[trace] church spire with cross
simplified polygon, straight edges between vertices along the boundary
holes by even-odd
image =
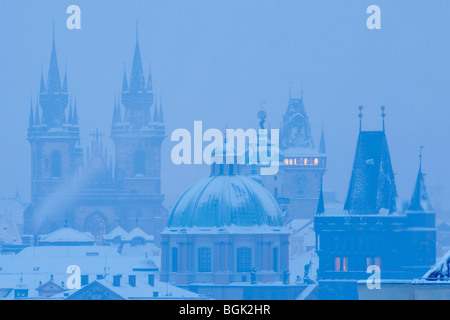
[[[419,156],[419,168],[414,189],[413,192],[408,209],[410,211],[433,211],[433,208],[430,202],[429,196],[426,188],[425,183],[424,175],[422,171],[422,151],[424,147],[420,145]]]
[[[129,125],[133,129],[139,129],[147,125],[152,121],[150,110],[154,100],[153,93],[153,86],[151,83],[151,70],[149,66],[148,82],[146,86],[139,42],[139,34],[138,25],[136,21],[136,39],[132,64],[129,82],[127,81],[126,68],[124,68],[122,87],[122,101],[121,101],[125,108],[125,113],[123,121]]]
[[[64,77],[63,87],[61,86],[61,82],[58,62],[56,49],[55,28],[53,21],[53,29],[51,53],[46,85],[42,71],[41,72],[39,103],[42,110],[42,117],[41,124],[46,126],[47,129],[54,128],[61,128],[66,122],[66,115],[65,111],[68,105],[68,98],[67,71]]]

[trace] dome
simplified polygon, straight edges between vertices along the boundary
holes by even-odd
[[[281,211],[276,201],[269,191],[252,179],[248,177],[240,175],[213,175],[197,182],[181,195],[173,209],[168,224],[169,228],[210,227],[222,228],[234,226],[243,227],[268,226],[269,227],[282,227]]]

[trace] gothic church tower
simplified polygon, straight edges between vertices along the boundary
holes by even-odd
[[[68,93],[67,72],[61,84],[59,68],[57,58],[54,31],[49,69],[46,83],[41,70],[39,98],[34,109],[31,102],[29,123],[27,139],[31,146],[31,196],[32,204],[25,212],[24,230],[25,234],[34,234],[38,232],[46,232],[54,228],[59,222],[61,226],[64,221],[50,221],[41,211],[41,205],[51,197],[54,192],[72,188],[82,157],[82,150],[79,145],[80,140],[77,111],[76,100],[72,103]]]

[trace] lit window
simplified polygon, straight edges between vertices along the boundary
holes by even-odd
[[[349,258],[345,257],[343,259],[343,271],[346,272],[348,271],[348,259]]]
[[[200,248],[199,251],[199,272],[211,272],[211,249],[209,248]]]
[[[337,257],[335,259],[335,271],[340,271],[340,259],[341,258]]]
[[[294,159],[294,164],[297,165],[297,158]]]
[[[319,160],[320,159],[316,158],[314,160],[314,164],[316,167],[319,163]]]
[[[284,162],[287,166],[288,164],[288,159],[284,159]]]
[[[293,159],[289,159],[289,165],[293,165]]]
[[[304,161],[304,165],[308,165],[308,158],[305,158]]]

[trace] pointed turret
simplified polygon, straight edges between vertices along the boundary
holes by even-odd
[[[38,100],[36,106],[35,119],[34,124],[36,125],[40,125],[40,117],[39,106],[39,102]]]
[[[53,28],[53,39],[51,56],[50,60],[49,71],[47,79],[47,92],[52,93],[56,93],[61,91],[61,84],[58,64],[56,51],[55,40],[54,25]]]
[[[151,109],[154,105],[154,101],[151,80],[151,76],[146,88],[139,44],[137,25],[136,26],[136,42],[130,77],[128,83],[126,73],[124,70],[121,100],[121,104],[124,108],[123,121],[123,125],[135,130],[140,130],[152,122]]]
[[[158,111],[158,107],[156,99],[155,100],[154,107],[154,111],[153,120],[154,122],[158,122],[160,121],[159,118]]]
[[[72,124],[74,125],[78,125],[78,121],[77,108],[77,101],[75,96],[74,105],[73,116],[72,120]]]
[[[43,74],[42,65],[41,68],[41,72],[40,87],[40,93],[44,93],[46,91],[45,82]]]
[[[384,131],[360,131],[357,144],[352,173],[349,189],[344,207],[350,214],[378,214],[383,209],[392,214],[396,209],[396,201],[397,195],[393,170],[386,136]],[[361,112],[359,117],[361,121]]]
[[[62,91],[66,93],[68,92],[67,74],[67,66],[66,69],[65,74],[63,82],[63,87]]]
[[[322,123],[322,129],[320,141],[319,148],[319,152],[323,154],[327,153],[326,152],[326,149],[324,133],[324,127]]]
[[[113,121],[113,124],[117,124],[122,122],[121,117],[120,106],[120,102],[116,101],[114,101]]]
[[[147,85],[147,89],[145,89],[149,92],[151,92],[153,90],[152,83],[151,68],[151,62],[149,65],[149,71]]]
[[[320,215],[325,212],[324,204],[323,189],[323,177],[321,180],[320,191],[318,204],[317,208],[316,215]]]
[[[33,108],[32,97],[31,100],[30,106],[29,121],[29,127],[32,127],[34,124],[34,119]]]
[[[70,97],[69,102],[69,109],[68,120],[68,124],[73,124],[73,113],[72,104],[72,100]]]
[[[124,62],[124,71],[123,76],[122,91],[124,92],[128,91],[128,84],[126,72],[126,67]]]
[[[427,192],[424,179],[424,175],[422,171],[421,165],[422,161],[422,148],[421,146],[419,157],[419,169],[415,185],[408,210],[411,211],[433,211],[430,201],[429,196]]]
[[[301,148],[314,148],[314,145],[311,133],[310,125],[304,104],[303,98],[294,98],[290,97],[289,100],[287,109],[283,117],[283,123],[280,132],[280,145],[283,150]]]
[[[133,63],[131,71],[130,82],[130,86],[129,88],[130,92],[140,92],[145,90],[145,81],[142,63],[138,38],[138,30],[136,25],[136,42],[134,54]]]
[[[162,102],[162,98],[160,98],[159,114],[159,122],[163,122],[164,120],[163,113]]]
[[[42,116],[41,123],[47,127],[47,129],[54,128],[60,128],[67,123],[66,112],[68,105],[67,82],[67,76],[66,76],[63,84],[64,90],[62,90],[61,85],[59,69],[56,51],[54,25],[53,28],[53,37],[49,69],[46,86],[44,86],[44,81],[41,73],[41,85],[39,97],[40,105],[42,109]]]

